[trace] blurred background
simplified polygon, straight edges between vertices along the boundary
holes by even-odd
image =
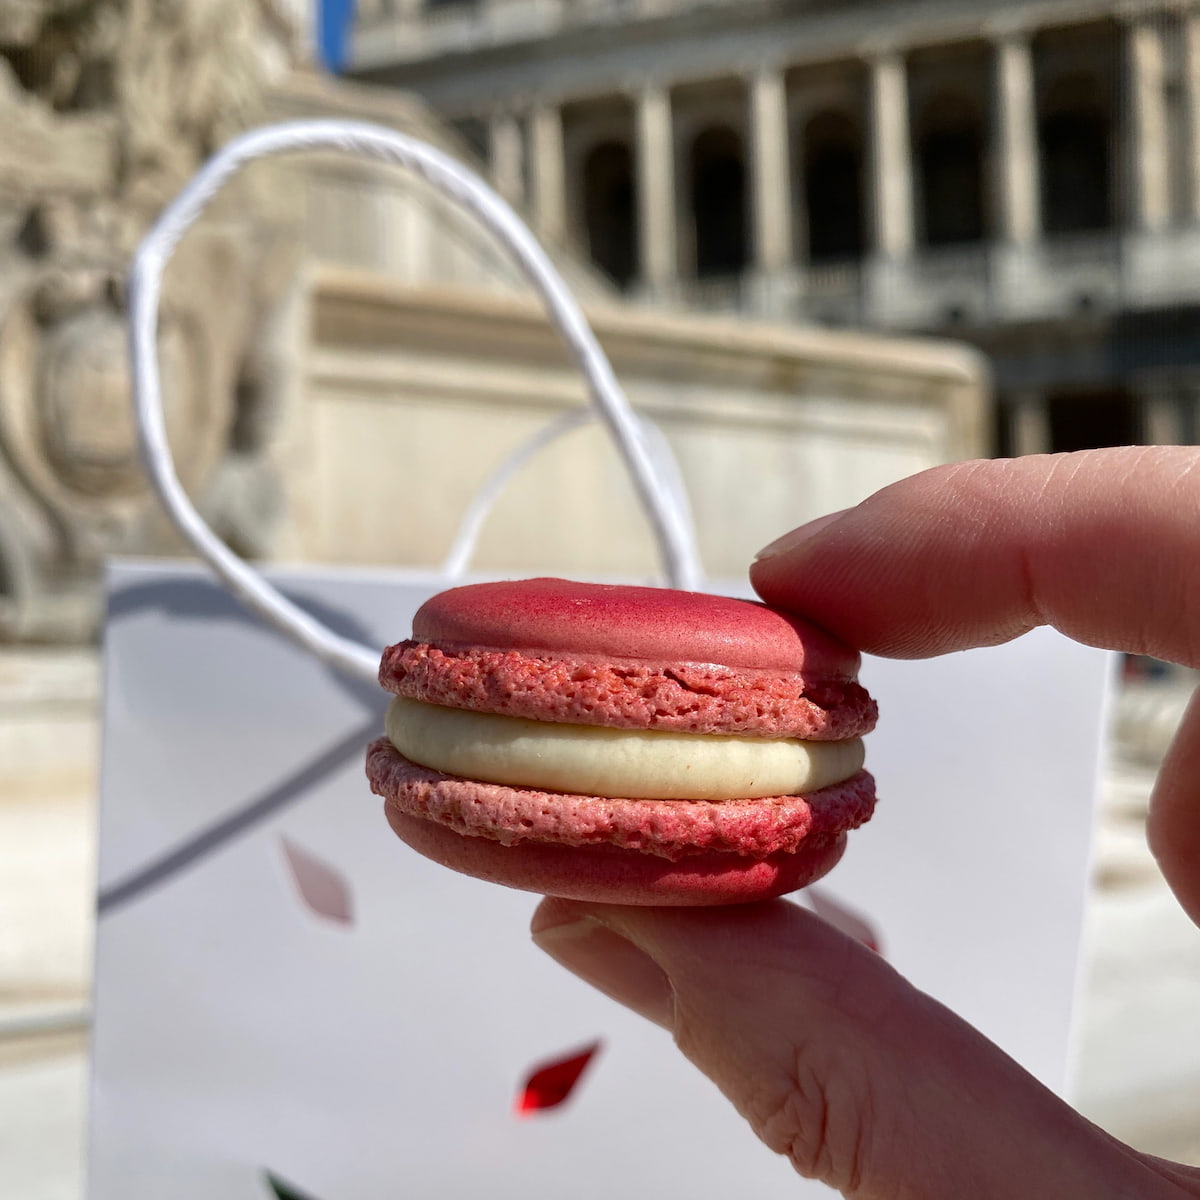
[[[689,485],[705,565],[713,577],[741,576],[753,550],[802,520],[854,503],[884,484],[941,461],[1127,444],[1197,442],[1200,407],[1200,5],[1100,0],[888,0],[0,0],[0,1195],[32,1200],[81,1196],[102,577],[106,556],[179,552],[138,468],[126,365],[125,273],[140,236],[210,152],[262,121],[329,115],[372,121],[422,137],[482,172],[533,226],[585,306],[635,405],[661,428]],[[159,337],[170,432],[182,478],[214,529],[247,558],[423,566],[441,562],[475,490],[546,423],[584,405],[580,383],[513,268],[481,232],[418,181],[378,165],[322,153],[256,164],[224,191],[176,254],[166,281]],[[1150,1151],[1200,1160],[1200,936],[1174,908],[1144,847],[1142,828],[1152,774],[1195,681],[1188,673],[1138,659],[1125,664],[1099,821],[1074,1099],[1101,1124]],[[488,571],[651,575],[655,549],[616,459],[597,428],[582,426],[537,457],[503,494],[480,537],[475,563]]]

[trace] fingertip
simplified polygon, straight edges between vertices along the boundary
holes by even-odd
[[[545,897],[540,901],[531,918],[530,931],[534,937],[556,928],[571,925],[588,919],[588,906],[583,903],[557,897]]]
[[[923,657],[1011,640],[1040,624],[1049,624],[1076,640],[1187,663],[1200,660],[1194,626],[1178,617],[1200,584],[1192,511],[1200,470],[1200,451],[1193,447],[1132,447],[1006,460],[979,460],[935,468],[886,487],[807,537],[800,530],[779,540],[751,569],[751,581],[763,600],[821,626],[859,651],[899,658]]]
[[[758,563],[790,554],[800,549],[818,535],[843,517],[850,509],[843,509],[814,519],[792,530],[771,542],[756,553],[754,563]]]
[[[551,899],[543,902],[535,913],[531,926],[534,944],[566,970],[619,1003],[665,1029],[672,1029],[674,1021],[674,991],[668,975],[654,959],[631,940],[599,921],[589,906]]]

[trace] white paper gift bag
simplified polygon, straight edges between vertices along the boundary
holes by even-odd
[[[588,990],[532,949],[526,931],[536,898],[455,875],[419,858],[393,837],[362,775],[363,746],[378,732],[383,698],[327,668],[254,620],[202,572],[170,566],[121,565],[112,571],[107,680],[91,1191],[93,1200],[269,1196],[268,1172],[317,1200],[423,1196],[778,1196],[806,1194],[787,1166],[758,1145],[710,1084],[678,1055],[667,1036]],[[844,861],[817,890],[826,912],[856,914],[902,972],[962,1013],[1053,1087],[1062,1087],[1083,893],[1089,811],[1105,673],[1103,657],[1043,630],[1009,646],[916,664],[868,660],[863,674],[884,715],[868,749],[882,795],[875,819],[853,835]],[[276,575],[291,596],[346,634],[398,638],[432,583],[412,576],[315,571]],[[599,1039],[603,1044],[564,1106],[520,1118],[515,1108],[534,1068],[569,1058]]]
[[[537,898],[456,875],[418,857],[392,835],[363,777],[364,746],[379,732],[386,697],[369,678],[377,648],[407,636],[413,611],[447,581],[444,572],[275,570],[268,583],[208,541],[173,479],[155,423],[156,380],[144,357],[137,363],[148,456],[169,509],[252,612],[204,570],[173,564],[116,564],[109,573],[90,1193],[92,1200],[212,1200],[440,1198],[783,1197],[827,1194],[760,1146],[725,1101],[676,1051],[667,1036],[574,980],[530,946],[526,928]],[[1055,1089],[1063,1087],[1108,663],[1102,654],[1040,630],[1008,646],[918,663],[868,660],[862,675],[884,714],[868,748],[882,797],[875,820],[852,835],[845,860],[803,903],[886,953],[906,975],[964,1015]],[[641,493],[655,512],[669,578],[699,583],[685,516],[636,425],[610,395],[585,334],[569,327],[612,429],[628,439]],[[356,129],[354,148],[412,152],[404,138]],[[202,202],[222,176],[220,162],[180,203]],[[133,295],[151,331],[155,290],[143,279]],[[174,208],[164,219],[167,247],[187,223]],[[265,145],[259,136],[223,161],[237,164]],[[708,583],[713,590],[747,592],[744,583]]]

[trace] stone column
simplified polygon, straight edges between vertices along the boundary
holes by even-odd
[[[1140,395],[1141,411],[1142,441],[1149,445],[1177,445],[1186,441],[1185,416],[1181,395],[1170,386],[1151,386]]]
[[[1183,54],[1182,102],[1185,110],[1186,143],[1182,153],[1182,160],[1187,180],[1188,214],[1193,222],[1200,222],[1200,10],[1190,9],[1181,14]]]
[[[519,206],[524,203],[524,150],[520,126],[516,116],[507,112],[497,112],[492,115],[489,125],[490,165],[493,182],[498,192],[512,204]]]
[[[541,237],[548,241],[561,244],[565,241],[567,227],[564,150],[561,113],[558,108],[540,104],[531,111],[529,128],[531,157],[532,206],[535,224]]]
[[[678,273],[674,139],[670,97],[666,89],[652,85],[643,90],[637,99],[636,134],[637,200],[641,285],[646,294],[660,297],[668,295],[675,289]]]
[[[1031,47],[1028,34],[1010,33],[998,38],[995,47],[995,104],[999,166],[999,207],[1000,227],[1004,240],[1011,245],[1026,246],[1035,241],[1040,234],[1039,172],[1035,98]]]
[[[765,68],[754,75],[750,87],[751,141],[755,266],[762,275],[773,275],[785,269],[792,259],[792,214],[791,179],[786,90],[783,73],[775,68]]]
[[[1170,219],[1170,189],[1168,131],[1165,93],[1163,36],[1161,27],[1152,20],[1134,19],[1126,30],[1129,89],[1131,103],[1129,137],[1134,225],[1141,231],[1155,232],[1165,228]]]
[[[1049,452],[1051,445],[1051,433],[1048,407],[1045,396],[1041,392],[1030,391],[1019,393],[1010,399],[1009,409],[1011,452],[1014,457]]]
[[[884,259],[903,260],[910,256],[914,246],[913,201],[906,64],[903,55],[893,51],[878,56],[870,64],[871,118],[871,153],[874,245],[876,254]]]

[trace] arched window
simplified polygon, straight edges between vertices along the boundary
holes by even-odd
[[[1081,74],[1064,77],[1047,91],[1039,126],[1043,226],[1047,233],[1086,232],[1107,229],[1113,224],[1113,165],[1111,112],[1095,77]]]
[[[1051,444],[1047,449],[1055,453],[1134,444],[1140,441],[1142,432],[1137,401],[1128,392],[1118,389],[1091,393],[1068,393],[1051,395],[1048,403]]]
[[[807,237],[808,257],[815,262],[861,257],[866,243],[864,202],[862,136],[852,119],[839,113],[825,112],[812,117],[805,126],[803,136],[803,187],[808,226]]]
[[[712,127],[700,133],[694,140],[691,150],[691,202],[695,231],[695,263],[697,277],[739,275],[748,265],[745,170],[741,138],[727,127]]]
[[[916,160],[920,201],[920,227],[925,245],[936,246],[977,242],[985,237],[984,163],[985,145],[984,123],[978,109],[967,97],[948,92],[938,96],[925,107],[917,124]]]
[[[637,228],[632,155],[629,146],[618,142],[607,142],[596,146],[587,154],[583,169],[584,199],[584,216],[589,253],[592,261],[620,287],[628,287],[636,276],[638,264]]]

